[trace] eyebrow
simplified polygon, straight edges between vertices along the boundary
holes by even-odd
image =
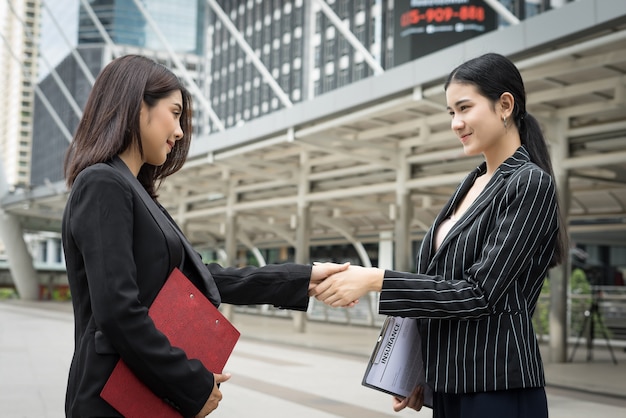
[[[462,104],[466,102],[468,102],[472,100],[470,99],[461,99],[454,103],[454,106],[457,107]],[[451,110],[453,109],[449,106],[446,106],[446,109]]]
[[[182,112],[182,105],[180,103],[176,102],[172,104],[178,108],[179,111],[180,109]]]

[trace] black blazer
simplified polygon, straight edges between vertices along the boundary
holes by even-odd
[[[217,306],[221,300],[233,304],[271,304],[292,309],[306,310],[309,299],[307,294],[311,271],[311,266],[288,264],[262,267],[224,268],[216,264],[205,265],[179,231],[165,210],[152,200],[122,161],[117,157],[107,164],[97,164],[82,171],[74,183],[63,215],[62,236],[75,319],[75,350],[69,374],[66,401],[67,417],[120,416],[98,395],[120,356],[135,373],[155,393],[177,408],[183,416],[194,416],[207,400],[214,383],[213,375],[196,360],[188,359],[182,350],[171,346],[167,338],[156,329],[148,314],[148,309],[173,267],[179,267]]]
[[[498,168],[484,190],[448,233],[438,250],[434,251],[435,232],[443,220],[447,218],[469,189],[478,175],[486,171],[484,163],[466,177],[425,236],[417,261],[417,274],[386,271],[380,301],[380,312],[387,315],[422,318],[423,351],[428,383],[438,392],[465,393],[545,386],[544,373],[538,345],[531,321],[542,285],[554,252],[558,228],[557,198],[552,178],[531,161],[527,152],[522,146]]]

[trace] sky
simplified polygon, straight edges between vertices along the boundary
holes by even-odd
[[[79,0],[44,0],[42,7],[41,36],[39,53],[49,64],[53,68],[64,58],[77,43],[78,22]],[[39,69],[40,79],[46,76],[49,71],[44,61],[40,58]],[[59,30],[55,25],[51,16],[54,16],[54,18],[65,34],[66,38],[70,41],[71,47],[67,44]]]

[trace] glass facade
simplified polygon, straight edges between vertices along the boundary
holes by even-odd
[[[162,34],[168,41],[175,52],[201,54],[203,49],[205,1],[201,0],[152,0],[142,2],[144,8]],[[115,44],[132,46],[156,50],[165,49],[157,34],[149,22],[144,16],[133,0],[90,0],[91,7],[112,40]],[[90,15],[81,4],[79,18],[79,29],[78,40],[79,44],[104,43],[97,26],[92,20]]]
[[[34,105],[34,112],[36,116],[33,121],[32,158],[30,184],[39,185],[63,180],[63,159],[69,142],[45,106],[40,97],[36,95]],[[77,65],[75,59],[69,54],[55,69],[57,74],[80,108],[84,108],[92,85]],[[54,108],[58,117],[70,133],[74,132],[79,122],[79,118],[67,103],[67,99],[52,75],[48,75],[37,86]],[[93,45],[95,46],[79,47],[77,51],[82,57],[92,74],[98,74],[103,65],[104,57],[103,46]]]
[[[301,0],[289,1],[278,0],[250,1],[223,0],[219,2],[222,9],[281,88],[293,103],[301,102],[372,75],[373,71],[365,61],[361,53],[355,50],[316,3]],[[267,114],[284,107],[278,97],[266,82],[216,14],[209,10],[207,56],[210,63],[209,75],[211,105],[227,128]],[[391,43],[385,40],[390,36],[388,15],[393,13],[393,3],[386,0],[337,0],[327,4],[337,16],[383,67],[392,66]]]

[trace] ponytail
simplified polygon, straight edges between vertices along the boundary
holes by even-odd
[[[529,153],[531,161],[551,176],[555,180],[554,173],[548,147],[542,131],[538,122],[533,116],[524,111],[521,115],[514,115],[514,119],[519,131],[522,144]],[[566,261],[568,245],[568,238],[566,232],[566,228],[567,222],[561,210],[559,202],[557,197],[557,204],[559,228],[559,232],[555,246],[555,252],[551,264],[551,268]]]

